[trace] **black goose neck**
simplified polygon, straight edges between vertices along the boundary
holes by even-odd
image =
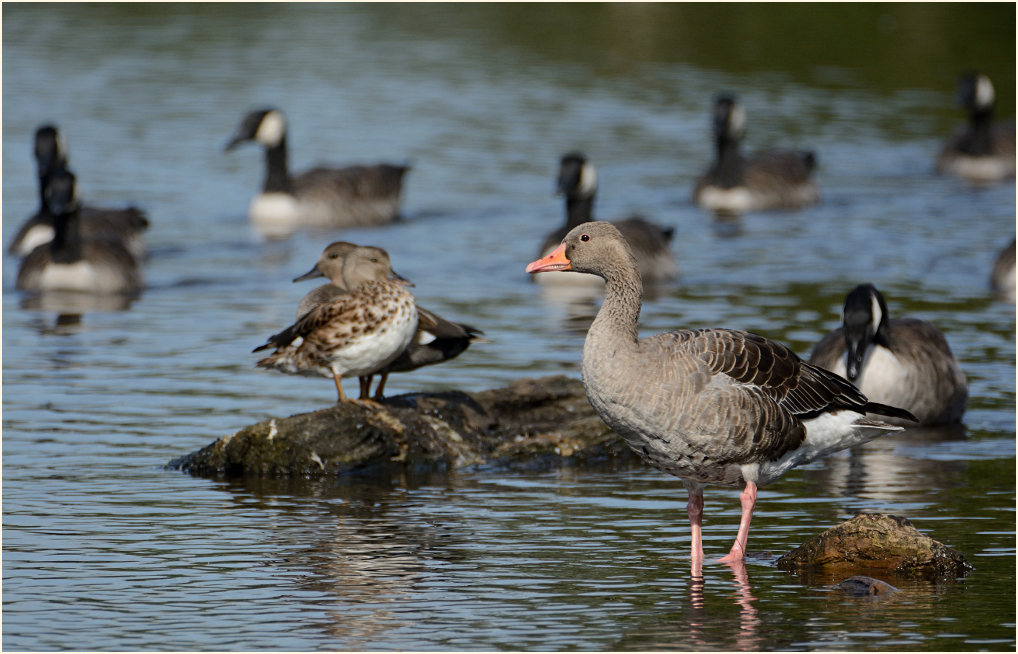
[[[567,231],[578,225],[592,221],[592,212],[595,196],[591,195],[584,197],[580,197],[571,195],[566,197],[566,225]]]
[[[716,160],[712,171],[713,181],[720,186],[728,188],[742,184],[743,162],[738,139],[722,135],[717,138],[716,145]]]
[[[974,109],[970,114],[970,120],[961,145],[961,150],[966,154],[974,156],[981,156],[991,154],[993,149],[992,145],[993,111],[991,107],[983,109]]]
[[[266,175],[263,192],[291,192],[292,186],[288,172],[286,136],[285,136],[275,145],[266,147]]]
[[[55,263],[72,263],[82,258],[82,240],[80,232],[80,210],[75,210],[71,212],[52,216],[54,233],[50,246],[51,258]]]

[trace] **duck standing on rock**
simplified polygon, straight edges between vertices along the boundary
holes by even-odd
[[[248,213],[250,221],[268,236],[286,235],[301,227],[352,227],[386,225],[398,220],[403,179],[410,166],[388,164],[358,165],[341,168],[316,167],[296,176],[290,176],[287,160],[287,126],[284,114],[278,109],[268,108],[248,113],[225,148],[228,152],[241,143],[253,140],[265,146],[267,170],[262,192],[251,201]]]
[[[605,298],[584,342],[581,371],[586,395],[598,415],[648,463],[683,480],[689,495],[687,508],[692,530],[692,570],[695,577],[701,574],[703,555],[701,536],[704,485],[745,486],[741,495],[742,515],[736,539],[724,562],[743,561],[758,487],[770,483],[794,467],[901,428],[865,416],[869,413],[912,419],[907,411],[871,402],[844,378],[801,361],[789,348],[750,332],[716,328],[665,332],[642,339],[637,336],[643,286],[636,261],[626,241],[612,224],[594,221],[574,228],[551,254],[527,265],[526,272],[571,271],[598,275],[606,280]]]
[[[424,366],[451,360],[467,349],[473,342],[484,341],[481,330],[468,325],[451,322],[418,305],[418,327],[412,341],[398,357],[378,372],[381,377],[374,396],[375,401],[382,399],[385,384],[390,373],[411,371]],[[338,241],[326,246],[312,270],[292,280],[295,282],[322,277],[328,278],[330,283],[318,286],[302,298],[296,311],[298,319],[319,305],[349,292],[343,272],[346,259],[354,253],[362,262],[382,261],[387,268],[390,260],[388,253],[380,248],[369,246],[358,246],[350,242]],[[365,383],[370,387],[372,375],[367,375]]]
[[[342,274],[350,291],[316,306],[283,331],[270,337],[267,343],[255,348],[255,352],[272,347],[276,348],[273,353],[257,362],[257,366],[289,373],[322,376],[334,379],[339,402],[353,401],[370,406],[378,406],[368,398],[367,377],[377,373],[404,352],[417,331],[418,315],[413,295],[406,288],[407,282],[392,271],[388,258],[373,257],[369,249],[357,249],[346,257]],[[347,400],[340,382],[345,375],[361,377],[360,395],[357,400]]]

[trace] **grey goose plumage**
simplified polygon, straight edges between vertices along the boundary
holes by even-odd
[[[383,398],[385,384],[389,374],[396,372],[408,372],[424,366],[451,360],[463,352],[474,342],[484,341],[482,331],[474,327],[449,321],[418,305],[418,327],[411,342],[397,358],[378,371],[381,378],[373,396],[376,400]],[[344,275],[345,261],[353,252],[359,251],[363,257],[382,259],[388,266],[389,256],[385,250],[369,246],[360,246],[347,242],[339,241],[330,244],[325,248],[315,265],[306,273],[294,279],[294,282],[323,277],[328,278],[330,283],[318,286],[302,298],[296,311],[298,319],[319,305],[349,292]],[[371,374],[364,381],[370,392]]]
[[[58,169],[66,169],[68,165],[66,147],[56,126],[48,124],[38,127],[34,136],[34,156],[36,163],[39,194],[39,207],[36,213],[21,226],[8,247],[8,251],[19,256],[26,256],[36,247],[52,240],[54,231],[52,213],[45,210],[45,192],[49,177]],[[144,212],[136,207],[128,207],[120,209],[85,205],[80,208],[79,227],[82,237],[88,239],[118,240],[139,262],[144,258],[146,250],[144,234],[150,224]]]
[[[262,191],[250,203],[248,215],[253,224],[269,236],[287,234],[300,227],[350,227],[384,225],[398,220],[404,177],[410,166],[389,164],[357,165],[340,168],[319,166],[297,175],[291,175],[288,165],[287,134],[286,118],[280,109],[269,108],[251,112],[245,116],[226,148],[231,150],[243,142],[254,141],[263,145],[266,153],[266,175]]]
[[[875,401],[902,407],[913,413],[924,426],[959,422],[964,414],[968,394],[967,381],[942,332],[930,323],[914,318],[890,319],[884,297],[872,284],[862,284],[854,288],[846,297],[844,304],[842,326],[826,335],[817,343],[810,357],[811,363],[845,377],[858,386],[865,395]]]
[[[272,347],[276,351],[257,362],[257,366],[288,373],[327,377],[334,380],[339,403],[347,401],[341,382],[344,377],[361,377],[359,402],[373,406],[367,395],[365,378],[377,373],[400,355],[411,341],[417,329],[418,315],[413,296],[406,289],[407,281],[395,276],[388,259],[375,256],[366,248],[350,251],[344,262],[343,275],[349,291],[318,305],[284,330],[270,337],[264,345],[254,348],[255,352]]]
[[[574,226],[593,221],[593,208],[598,188],[598,178],[596,168],[582,152],[569,152],[561,157],[557,182],[557,191],[565,198],[565,223],[547,235],[540,248],[539,255],[543,256],[556,247]],[[625,237],[636,257],[642,277],[647,285],[671,281],[678,276],[678,266],[670,247],[674,234],[674,228],[656,225],[639,216],[632,216],[612,222]],[[594,275],[575,275],[564,279],[560,276],[545,276],[536,278],[542,282],[552,283],[585,281],[602,285],[602,281]]]
[[[16,289],[32,292],[68,291],[97,294],[135,294],[144,287],[144,276],[137,261],[120,241],[87,237],[83,232],[81,203],[78,196],[74,174],[60,167],[47,176],[42,209],[53,228],[53,236],[51,240],[36,247],[21,261],[16,282]]]
[[[741,151],[741,143],[746,130],[745,110],[732,95],[721,95],[716,99],[713,114],[713,129],[716,152],[714,162],[696,182],[693,192],[693,202],[712,211],[732,214],[773,209],[790,209],[810,205],[819,201],[819,192],[812,175],[817,162],[816,154],[810,151],[773,150],[747,155]]]
[[[968,124],[944,144],[937,157],[936,168],[938,173],[955,175],[977,183],[1014,178],[1016,169],[1015,124],[1013,120],[1008,123],[995,122],[994,115],[996,100],[994,87],[988,76],[970,71],[959,76],[956,92],[957,105],[968,112]]]
[[[744,485],[739,533],[724,562],[743,559],[758,486],[770,483],[794,467],[901,428],[865,417],[866,412],[909,418],[907,411],[873,403],[842,377],[801,361],[790,349],[756,334],[728,329],[701,329],[666,332],[645,338],[637,337],[642,285],[635,259],[620,232],[607,222],[593,222],[573,228],[553,254],[529,264],[526,272],[575,271],[596,274],[606,280],[604,301],[587,334],[582,354],[582,377],[588,399],[601,418],[650,464],[682,479],[689,492],[688,511],[692,527],[693,572],[698,575],[702,562],[701,526],[704,484]]]

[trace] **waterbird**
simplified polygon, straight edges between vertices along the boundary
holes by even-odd
[[[956,101],[959,107],[967,111],[969,119],[967,125],[946,142],[938,154],[935,166],[938,173],[955,175],[976,183],[983,183],[1014,178],[1016,169],[1015,124],[1013,120],[1008,124],[993,121],[996,98],[994,88],[989,76],[969,70],[959,76],[956,88]]]
[[[83,234],[81,201],[78,196],[75,175],[65,168],[59,168],[48,174],[43,197],[43,211],[53,229],[52,239],[34,248],[20,263],[16,283],[16,289],[31,292],[67,291],[97,294],[131,294],[139,292],[144,286],[144,276],[137,261],[120,241],[88,237]]]
[[[693,192],[693,202],[707,209],[720,213],[735,214],[772,209],[798,208],[819,202],[819,191],[811,176],[817,163],[817,155],[812,151],[771,150],[745,156],[739,147],[746,130],[746,111],[732,95],[721,95],[716,98],[713,113],[713,129],[716,148],[716,159],[696,183]]]
[[[637,326],[642,302],[642,283],[635,258],[620,231],[607,222],[594,222],[574,227],[552,253],[527,265],[526,272],[568,271],[595,274],[605,279],[605,298],[587,334],[583,349],[581,371],[587,398],[600,417],[650,465],[681,478],[688,492],[687,510],[692,529],[692,572],[699,577],[703,559],[701,532],[704,485],[715,484],[745,487],[740,496],[742,515],[735,543],[721,562],[743,561],[758,487],[774,481],[794,467],[902,428],[865,416],[869,413],[912,419],[907,411],[869,401],[859,390],[843,378],[800,360],[789,348],[751,332],[717,328],[670,331],[639,339]]]
[[[271,336],[266,343],[254,349],[255,352],[274,346],[275,352],[257,362],[257,366],[289,373],[330,377],[334,380],[339,402],[351,401],[374,407],[378,404],[369,399],[364,378],[378,372],[399,356],[411,342],[417,330],[418,314],[413,296],[407,289],[407,281],[394,274],[387,256],[383,259],[373,254],[370,248],[357,249],[345,257],[343,275],[348,291],[316,306],[283,331]],[[347,400],[340,381],[345,377],[361,377],[360,396],[357,400]]]
[[[398,220],[404,176],[410,165],[383,164],[350,166],[342,168],[316,167],[292,177],[287,162],[287,122],[282,110],[266,108],[247,113],[225,148],[228,152],[243,142],[254,141],[263,145],[266,153],[266,175],[262,191],[249,204],[248,217],[254,225],[270,236],[287,234],[299,227],[348,227],[384,225]]]
[[[377,372],[382,375],[373,397],[376,401],[383,398],[384,386],[390,373],[411,371],[424,366],[451,360],[467,349],[472,343],[485,341],[482,331],[474,327],[449,321],[418,305],[418,327],[411,342],[399,356]],[[301,299],[296,312],[298,319],[322,303],[349,292],[343,273],[345,261],[352,252],[360,252],[364,261],[381,260],[389,267],[389,254],[383,249],[370,246],[358,246],[350,242],[338,241],[328,245],[312,268],[306,273],[295,278],[294,282],[323,277],[330,279],[329,283],[318,286]],[[362,395],[370,392],[371,374],[361,380],[367,387],[366,391],[362,387]]]
[[[593,207],[598,187],[598,180],[596,168],[583,153],[574,151],[561,156],[557,181],[557,192],[565,197],[565,224],[548,234],[540,247],[539,256],[545,255],[555,248],[573,227],[593,220]],[[638,263],[643,280],[649,284],[663,283],[678,277],[678,266],[670,247],[675,228],[658,226],[639,216],[631,216],[613,222],[630,244]],[[586,283],[602,285],[600,278],[592,275],[574,275],[569,277],[555,276],[543,276],[535,278],[542,283]]]
[[[53,214],[45,209],[45,194],[49,177],[56,171],[68,167],[66,145],[56,125],[46,124],[37,128],[34,137],[34,155],[36,162],[39,197],[39,210],[21,226],[8,247],[9,252],[18,256],[26,256],[36,247],[52,240],[54,235]],[[146,250],[143,234],[150,224],[144,212],[136,207],[108,208],[85,205],[80,208],[79,229],[84,239],[118,240],[139,262],[144,258]]]
[[[842,376],[858,386],[865,395],[875,401],[902,407],[914,414],[922,425],[935,425],[959,422],[964,414],[968,393],[966,378],[943,333],[931,323],[915,318],[890,319],[885,298],[874,285],[867,283],[856,286],[846,295],[842,317],[842,326],[826,334],[815,346],[809,360],[813,364]]]

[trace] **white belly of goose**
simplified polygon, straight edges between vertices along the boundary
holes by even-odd
[[[989,182],[1015,176],[1015,160],[997,156],[979,156],[957,155],[949,160],[944,167],[946,171],[966,179],[978,182]]]
[[[119,293],[125,290],[125,280],[113,270],[103,266],[98,266],[88,261],[78,261],[70,264],[50,263],[40,273],[38,289],[42,291],[68,291],[106,294]]]
[[[302,223],[300,203],[292,194],[279,192],[272,192],[258,194],[250,203],[248,213],[249,219],[259,231],[269,237],[278,236],[287,236]]]
[[[744,187],[723,188],[715,186],[706,186],[700,190],[698,201],[701,206],[709,210],[739,213],[754,211],[759,205],[758,199],[753,192]]]

